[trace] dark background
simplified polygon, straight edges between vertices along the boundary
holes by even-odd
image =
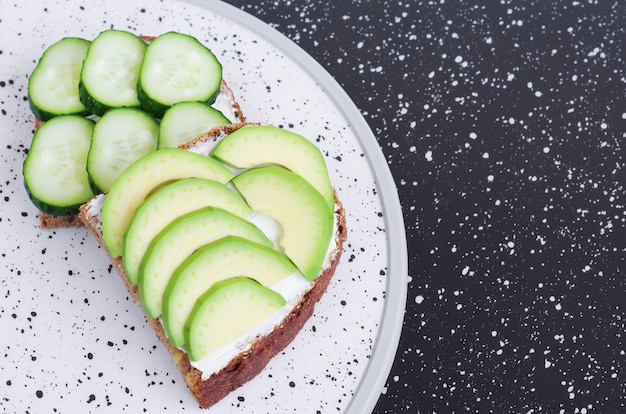
[[[624,57],[626,2],[581,0],[559,1],[337,1],[227,0],[288,36],[321,63],[350,95],[376,135],[399,190],[407,232],[410,283],[403,332],[394,364],[374,413],[486,412],[505,413],[626,413],[625,279],[626,235],[625,155],[626,137],[626,75]]]

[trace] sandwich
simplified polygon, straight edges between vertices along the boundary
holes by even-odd
[[[95,162],[86,177],[92,197],[79,203],[65,203],[78,210],[72,221],[64,219],[42,226],[74,224],[86,227],[109,257],[131,296],[139,306],[157,336],[170,354],[187,386],[201,407],[208,408],[260,373],[269,362],[297,336],[326,290],[336,270],[347,234],[345,210],[331,182],[322,152],[303,135],[265,123],[235,122],[215,126],[179,145],[170,143],[138,155],[108,182],[100,177],[110,178],[111,172],[101,173]],[[107,130],[97,126],[119,108],[106,109],[92,125],[83,114],[54,115],[38,130],[24,165],[26,188],[32,194],[27,177],[38,177],[26,168],[43,158],[38,156],[47,137],[57,146],[56,134],[48,126],[74,128],[69,135],[90,135],[86,164],[93,149],[96,137]],[[162,125],[170,107],[155,105],[149,109]],[[37,193],[32,199],[36,206],[48,206],[48,197],[41,203]],[[158,36],[150,44],[164,44]]]
[[[272,188],[282,181],[282,174],[293,173],[276,165],[248,167],[232,177],[227,172],[223,179],[244,190],[246,206],[231,200],[236,192],[218,181],[200,178],[203,174],[178,173],[178,166],[191,164],[193,158],[204,157],[214,160],[211,148],[221,149],[216,145],[227,137],[244,138],[262,134],[259,144],[271,134],[284,134],[282,129],[269,126],[239,124],[212,130],[179,149],[163,150],[140,160],[122,174],[119,184],[128,190],[113,188],[107,195],[100,195],[81,207],[79,218],[108,254],[134,300],[139,303],[155,333],[170,353],[189,389],[202,407],[209,407],[258,374],[273,357],[292,341],[312,314],[315,304],[323,295],[339,262],[346,234],[345,211],[333,192],[330,226],[296,205],[311,196],[321,213],[329,211],[327,201],[302,181],[273,191],[260,182],[276,173]],[[280,294],[268,313],[249,302],[249,309],[239,309],[243,304],[232,299],[221,307],[230,309],[222,322],[227,328],[242,327],[230,335],[224,327],[215,329],[219,334],[205,334],[220,342],[211,346],[212,352],[204,353],[204,344],[194,344],[193,321],[202,321],[202,310],[210,307],[211,289],[218,291],[220,286],[235,282],[244,273],[248,277]],[[114,203],[113,197],[128,209],[128,197],[119,197],[120,192],[131,190],[138,192],[135,182],[150,182],[149,186],[159,188],[147,197],[136,208],[126,229],[120,257],[110,251],[116,243],[112,235],[107,245],[106,221],[117,214],[107,202]],[[132,178],[136,171],[142,174],[146,165],[159,165],[159,174],[164,174],[163,159],[171,160],[173,170],[157,179]],[[256,200],[264,192],[277,208],[291,205],[281,214],[298,213],[290,218],[275,214],[282,222],[269,216],[267,202]],[[146,246],[145,233],[154,234],[137,266],[131,258],[138,245]],[[304,259],[292,243],[303,241],[311,242]],[[187,306],[184,316],[179,317],[175,307],[192,301],[196,306]],[[189,197],[189,187],[210,195],[205,201],[199,196]],[[301,200],[290,193],[299,185],[304,187]],[[292,251],[300,265],[284,260]],[[252,317],[262,315],[262,319],[251,326],[247,325]],[[165,206],[162,200],[173,200],[177,207]],[[261,175],[246,182],[246,174]],[[311,229],[304,229],[296,224],[308,224]],[[191,300],[185,291],[194,291]],[[273,269],[272,273],[263,273],[267,268]],[[186,178],[171,179],[172,175]],[[249,188],[260,184],[260,189]]]

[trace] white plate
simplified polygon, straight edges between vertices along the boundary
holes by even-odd
[[[21,0],[0,2],[0,129],[2,133],[0,203],[0,332],[0,405],[4,412],[202,412],[190,395],[169,356],[147,324],[137,304],[133,303],[102,251],[84,228],[40,231],[36,211],[24,191],[20,169],[32,136],[32,119],[26,98],[28,77],[46,46],[67,35],[92,39],[99,31],[113,27],[151,36],[172,30],[189,33],[211,48],[223,63],[225,77],[237,95],[247,119],[282,125],[315,140],[327,156],[331,177],[348,212],[349,239],[333,281],[312,317],[293,343],[274,359],[259,376],[230,395],[209,411],[222,413],[333,412],[365,413],[372,410],[384,385],[397,348],[406,300],[407,266],[405,233],[396,188],[373,134],[347,95],[320,65],[290,41],[260,21],[228,5],[217,2],[196,3],[113,0],[98,2]]]

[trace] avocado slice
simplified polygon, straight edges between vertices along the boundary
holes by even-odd
[[[151,242],[141,262],[138,279],[139,296],[148,315],[152,317],[161,316],[163,295],[168,283],[177,267],[195,251],[207,244],[220,239],[229,235],[238,236],[266,246],[272,249],[273,243],[254,224],[227,211],[216,207],[205,207],[186,214],[176,219],[162,230]]]
[[[190,360],[195,361],[201,359],[240,337],[277,311],[286,304],[285,299],[278,293],[248,277],[233,277],[215,283],[197,301],[184,328],[186,346]]]
[[[257,213],[265,214],[273,218],[282,226],[283,234],[279,244],[284,252],[307,278],[312,281],[317,277],[322,268],[333,232],[334,214],[329,208],[325,200],[317,190],[300,176],[280,166],[265,166],[247,170],[233,179],[233,183],[253,210]]]
[[[222,208],[240,217],[247,217],[251,215],[252,211],[239,194],[220,182],[196,177],[190,177],[164,185],[151,194],[136,210],[125,232],[122,256],[124,267],[129,279],[133,284],[137,284],[139,268],[144,255],[154,237],[169,224],[180,216],[195,210],[208,206],[212,206]]]
[[[241,128],[222,139],[214,149],[211,156],[235,168],[240,169],[272,164],[280,165],[301,176],[322,194],[328,205],[329,209],[334,210],[334,194],[324,157],[318,147],[301,135],[275,126],[264,125],[260,126],[248,126]]]
[[[172,345],[176,347],[184,345],[184,327],[198,298],[216,282],[232,277],[239,276],[250,277],[267,287],[273,286],[285,278],[297,273],[297,269],[286,256],[271,248],[236,236],[229,236],[203,246],[186,259],[174,272],[167,286],[163,296],[162,322],[167,335]]]
[[[136,209],[155,189],[164,184],[176,180],[194,176],[213,180],[223,183],[228,182],[234,175],[226,166],[212,158],[178,148],[164,148],[141,158],[129,166],[113,183],[105,199],[102,211],[102,226],[103,238],[112,258],[119,257],[122,253],[124,233]]]

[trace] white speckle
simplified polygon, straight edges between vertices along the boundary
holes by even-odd
[[[548,147],[544,147],[543,150],[543,152],[547,154],[548,153],[550,152],[550,148]]]
[[[424,297],[421,295],[417,295],[415,299],[415,301],[417,304],[421,304],[424,300]]]
[[[604,129],[603,130],[607,128],[608,126],[607,124],[603,122],[604,123],[601,123],[600,127],[602,128],[600,129]]]
[[[455,58],[455,62],[457,63],[461,63],[463,60],[462,56],[458,56]]]
[[[509,241],[507,244],[507,247],[512,248],[514,247],[514,243],[513,241]]]
[[[489,37],[485,39],[485,43],[490,44],[492,44],[492,39],[493,38]]]
[[[433,156],[432,151],[431,152],[430,150],[425,153],[425,157],[427,161],[431,161],[433,160]]]
[[[600,53],[601,49],[599,47],[595,47],[592,51],[588,53],[589,58],[590,57],[594,57]]]
[[[435,73],[436,72],[432,71],[428,74],[428,78],[430,79],[434,78],[435,74]]]
[[[475,140],[477,138],[477,134],[475,132],[472,132],[469,134],[469,138]],[[626,114],[626,113],[624,114],[625,116]]]
[[[546,368],[546,369],[551,367],[552,365],[552,363],[550,361],[546,360],[544,362],[544,368]]]
[[[491,336],[494,337],[498,336],[497,335],[497,330],[496,332],[495,330],[491,332]]]
[[[484,153],[482,156],[483,159],[488,159],[489,157],[489,153]]]
[[[535,94],[536,97],[540,97],[544,94],[542,92],[538,91],[536,91]]]
[[[360,49],[364,46],[364,42],[361,41],[356,45],[358,49]]]
[[[462,275],[467,275],[470,269],[469,270],[469,266],[466,266],[462,271]]]

